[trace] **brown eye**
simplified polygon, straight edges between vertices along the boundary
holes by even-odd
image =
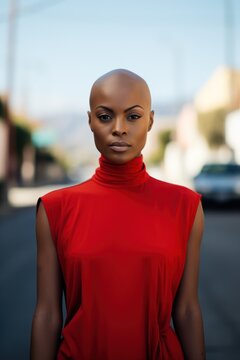
[[[111,120],[111,116],[106,114],[102,114],[97,116],[101,121],[106,122],[110,120]]]
[[[131,120],[136,120],[140,118],[141,118],[141,116],[137,114],[130,114],[129,116],[128,114],[128,119]]]

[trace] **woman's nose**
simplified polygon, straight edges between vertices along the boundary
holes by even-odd
[[[124,119],[121,117],[116,117],[115,121],[113,123],[112,133],[114,134],[118,133],[117,134],[127,133],[127,125],[125,119]]]

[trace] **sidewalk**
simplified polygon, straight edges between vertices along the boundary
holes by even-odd
[[[32,187],[13,187],[9,189],[8,198],[9,202],[9,206],[2,207],[2,209],[0,206],[0,215],[11,212],[12,211],[17,208],[27,207],[31,206],[35,206],[38,198],[39,197],[53,190],[57,189],[74,185],[75,184],[70,184],[52,185],[48,185]]]

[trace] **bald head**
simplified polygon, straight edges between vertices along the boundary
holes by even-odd
[[[132,91],[140,93],[144,98],[150,110],[151,108],[151,96],[149,88],[145,80],[135,73],[125,69],[115,69],[103,75],[96,80],[92,86],[90,94],[89,103],[91,108],[93,107],[95,98],[100,92],[104,94],[106,93],[112,94],[118,91],[120,97],[123,93],[127,94]]]
[[[151,95],[146,81],[136,74],[130,71],[123,69],[116,69],[105,74],[96,80],[92,87],[90,95],[90,111],[88,111],[88,116],[90,128],[94,135],[95,144],[100,153],[104,154],[107,158],[117,163],[123,163],[132,159],[140,155],[142,150],[145,145],[148,131],[151,129],[154,119],[154,112],[151,108]],[[115,140],[125,140],[129,145],[128,147],[119,149],[109,145]]]

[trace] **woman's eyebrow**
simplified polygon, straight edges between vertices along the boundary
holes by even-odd
[[[114,112],[113,110],[105,106],[101,105],[100,105],[96,107],[96,109],[101,108],[108,111],[113,112]],[[139,105],[134,105],[124,110],[124,112],[126,112],[136,107],[138,107],[142,109],[143,110],[144,110],[143,107],[142,107]]]
[[[126,112],[136,107],[140,107],[143,111],[144,110],[143,107],[142,107],[139,105],[134,105],[130,107],[123,111]]]
[[[105,106],[101,105],[97,106],[95,109],[101,108],[108,111],[113,112],[113,110]]]

